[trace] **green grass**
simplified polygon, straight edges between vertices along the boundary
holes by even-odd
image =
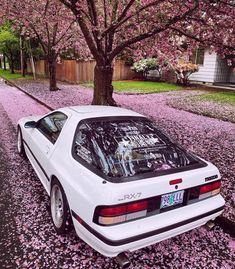
[[[26,75],[25,77],[21,77],[23,76],[19,73],[12,74],[9,70],[4,70],[0,69],[0,77],[1,77],[11,80],[22,78],[28,78],[26,79],[31,78],[32,78],[32,76]]]
[[[235,107],[235,91],[228,91],[224,92],[217,92],[205,94],[195,97],[196,99],[204,101],[211,101],[223,104],[227,104],[234,105]]]
[[[117,92],[124,92],[143,93],[155,93],[173,91],[182,89],[183,88],[174,84],[159,82],[139,81],[113,81],[114,90]],[[90,82],[88,83],[84,83],[83,86],[91,88],[93,88],[93,84],[94,83]]]

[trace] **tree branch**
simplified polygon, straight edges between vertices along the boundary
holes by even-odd
[[[67,33],[70,28],[71,28],[75,21],[76,20],[72,21],[71,23],[60,37],[55,43],[56,46],[64,37]],[[68,40],[73,36],[71,35],[72,36],[68,39],[66,40]]]
[[[98,24],[97,14],[95,5],[94,0],[87,0],[87,4],[90,16],[94,26],[97,26]]]
[[[198,42],[207,44],[208,46],[211,45],[215,45],[215,44],[222,47],[230,50],[235,51],[235,48],[232,46],[227,45],[222,42],[221,42],[214,40],[210,40],[212,41],[205,39],[201,38],[192,34],[184,32],[183,30],[173,27],[171,27],[169,28],[176,32],[177,32],[182,35],[189,38],[194,40]]]
[[[102,33],[101,37],[105,37],[104,36],[111,31],[113,31],[113,32],[117,29],[127,21],[144,11],[148,8],[152,6],[154,6],[160,4],[160,2],[164,2],[166,0],[157,0],[159,1],[154,1],[144,6],[139,9],[133,14],[127,17],[119,16],[119,18],[111,24],[109,28],[108,28]],[[126,14],[127,12],[129,10],[126,10]],[[121,21],[120,19],[121,17]]]
[[[163,27],[159,27],[154,29],[151,31],[149,31],[134,37],[130,39],[125,41],[119,45],[114,49],[110,55],[110,59],[112,59],[118,54],[127,46],[129,46],[135,43],[154,36],[159,33],[164,31],[170,28],[170,26],[185,18],[193,12],[198,6],[198,1],[196,1],[196,3],[193,8],[192,8],[187,11],[182,15],[179,15],[174,17],[167,22]]]
[[[47,50],[45,45],[37,31],[33,24],[28,21],[31,28],[37,37],[39,42],[40,43],[45,54],[47,54]]]

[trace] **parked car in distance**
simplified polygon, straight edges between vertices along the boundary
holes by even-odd
[[[133,251],[177,235],[205,224],[209,221],[214,219],[222,213],[225,201],[220,194],[221,178],[219,171],[214,165],[196,156],[170,140],[153,122],[144,116],[132,111],[116,107],[94,106],[74,106],[56,110],[42,117],[30,117],[22,118],[18,123],[18,134],[17,147],[20,154],[27,156],[42,184],[50,197],[50,206],[53,225],[58,234],[66,232],[68,220],[71,220],[78,236],[93,248],[105,256],[114,257],[126,251]]]

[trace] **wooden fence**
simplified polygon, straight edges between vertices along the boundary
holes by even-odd
[[[63,60],[61,63],[57,63],[57,79],[63,81],[74,83],[81,83],[91,81],[93,81],[94,77],[94,73],[95,61],[93,60],[85,61],[67,60]],[[125,80],[132,79],[136,74],[131,70],[129,66],[125,65],[124,61],[120,60],[116,60],[114,65],[114,69],[113,80]],[[39,60],[35,64],[36,75],[41,76],[48,77],[48,69],[47,62],[43,60]],[[32,73],[32,70],[30,64],[28,64],[27,72]]]

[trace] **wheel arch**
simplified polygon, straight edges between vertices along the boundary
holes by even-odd
[[[20,124],[18,123],[16,127],[16,132],[20,131],[22,135],[22,128]]]
[[[50,187],[49,192],[51,192],[51,189],[54,182],[57,181],[60,185],[65,193],[66,195],[66,193],[63,186],[62,185],[59,179],[56,175],[52,174],[50,177]],[[67,198],[67,195],[66,196]]]
[[[72,222],[71,211],[70,204],[69,204],[65,188],[63,186],[57,176],[53,175],[49,178],[51,179],[50,182],[51,182],[50,187],[50,196],[52,195],[51,194],[53,183],[56,182],[59,187],[60,187],[62,191],[62,195],[64,196],[64,203],[66,204],[65,208],[67,208],[66,219],[66,221],[63,227],[63,231],[59,232],[56,233],[63,234],[71,230],[73,226]],[[50,202],[51,201],[51,197],[50,197]],[[53,221],[54,227],[55,225]],[[52,212],[51,215],[52,217]],[[53,220],[53,217],[52,218]]]
[[[52,186],[52,183],[56,180],[61,184],[58,178],[59,177],[57,177],[53,174],[52,176],[51,174],[50,180],[51,184],[50,185],[50,190]]]
[[[59,179],[56,175],[52,174],[50,178],[50,193],[51,191],[51,187],[52,189],[53,182],[57,181],[60,185],[63,190],[66,197],[66,200],[69,207],[70,209],[70,205],[69,204],[67,192],[63,185],[62,185],[60,180]]]

